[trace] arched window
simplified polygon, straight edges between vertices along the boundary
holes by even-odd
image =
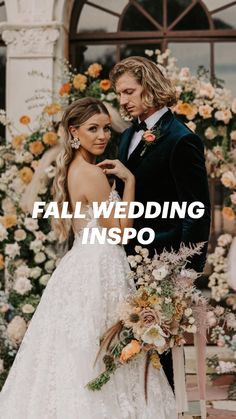
[[[94,60],[101,62],[105,68],[105,72],[109,70],[115,62],[127,56],[134,55],[145,55],[145,49],[159,49],[163,51],[168,47],[177,58],[180,66],[188,66],[193,71],[197,69],[198,65],[203,65],[210,70],[212,76],[216,75],[226,81],[226,86],[232,89],[236,96],[236,86],[234,79],[236,72],[236,65],[234,57],[236,56],[236,1],[212,0],[107,0],[83,0],[75,2],[72,14],[70,34],[70,58],[74,66],[81,70]]]
[[[6,75],[6,47],[1,37],[1,32],[0,34],[0,109],[5,109],[5,105]],[[4,1],[0,1],[0,22],[6,21],[6,16],[5,3]],[[0,145],[1,143],[1,137],[5,137],[5,131],[4,127],[0,124]]]

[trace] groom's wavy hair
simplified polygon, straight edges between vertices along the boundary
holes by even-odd
[[[113,87],[115,90],[117,81],[122,75],[126,73],[134,77],[139,84],[143,87],[142,97],[144,105],[148,108],[153,107],[159,109],[165,106],[172,107],[177,101],[177,93],[175,88],[170,80],[164,76],[162,72],[155,63],[145,57],[137,56],[132,56],[127,58],[126,58],[116,64],[110,72],[110,79]]]
[[[56,163],[56,172],[53,184],[53,198],[57,203],[60,215],[62,210],[63,202],[70,202],[67,183],[67,178],[69,166],[73,159],[75,154],[75,149],[71,147],[71,143],[72,135],[70,131],[70,127],[74,127],[79,128],[80,125],[84,123],[90,118],[96,114],[101,114],[103,113],[110,116],[106,106],[99,100],[95,98],[87,97],[75,101],[66,108],[62,117],[61,124],[63,130],[62,135],[62,149],[57,158]],[[71,219],[61,218],[52,218],[52,224],[55,232],[60,242],[67,240],[72,226]],[[70,211],[73,211],[70,206]]]

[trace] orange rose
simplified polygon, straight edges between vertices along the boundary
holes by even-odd
[[[232,208],[230,207],[224,207],[222,211],[222,213],[223,217],[224,217],[229,220],[234,220],[235,218],[235,214]]]
[[[102,66],[100,64],[96,63],[89,65],[87,72],[88,71],[89,76],[95,78],[99,76],[102,70]]]
[[[33,176],[33,172],[30,168],[26,167],[23,168],[19,171],[20,177],[23,182],[27,184],[31,181]]]
[[[154,134],[150,131],[145,131],[147,132],[144,132],[143,136],[144,140],[151,143],[151,142],[155,141],[156,138]]]
[[[120,358],[119,357],[120,362],[125,362],[129,359],[136,354],[140,352],[141,348],[141,346],[139,342],[138,341],[133,339],[129,344],[124,347],[121,353]]]
[[[50,132],[46,132],[43,136],[43,142],[46,144],[51,146],[57,144],[58,138],[57,134],[55,132],[51,131]]]
[[[77,74],[77,76],[76,74],[73,80],[73,84],[74,88],[81,91],[81,92],[85,90],[86,89],[87,77],[85,75],[81,74]]]
[[[186,116],[188,120],[193,120],[196,115],[198,111],[196,107],[189,104],[190,103],[179,101],[175,107],[174,108],[174,112],[176,112],[178,114],[184,115]]]
[[[59,91],[60,96],[68,95],[70,93],[71,89],[71,83],[64,83],[61,87]]]
[[[4,258],[2,254],[0,254],[0,270],[4,269],[5,265],[4,260]]]
[[[28,125],[30,122],[31,121],[29,116],[25,115],[21,116],[19,120],[21,124],[26,125]]]
[[[44,146],[41,141],[37,140],[35,141],[31,143],[30,142],[29,148],[31,153],[35,155],[41,155],[44,150]]]
[[[49,115],[53,115],[61,111],[61,105],[56,103],[52,103],[52,104],[45,106],[43,110],[43,113],[47,113]]]
[[[28,135],[22,134],[20,135],[18,135],[13,137],[11,142],[13,147],[13,148],[18,149],[22,148],[22,145],[25,140],[27,136]]]
[[[14,215],[8,214],[10,215],[6,215],[0,218],[0,223],[7,229],[12,227],[16,225],[17,223],[17,216],[13,214]]]
[[[110,80],[106,79],[102,80],[101,80],[99,84],[100,88],[105,91],[109,90],[111,86],[111,84]]]

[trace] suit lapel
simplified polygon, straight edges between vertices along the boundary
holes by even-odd
[[[132,126],[129,128],[123,133],[122,138],[120,143],[118,157],[121,162],[125,164],[127,163],[127,157],[129,145],[135,131],[133,126]]]

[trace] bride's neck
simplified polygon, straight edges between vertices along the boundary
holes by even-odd
[[[96,163],[96,156],[90,153],[85,150],[78,150],[76,153],[75,159],[76,158],[81,159],[81,158],[88,163],[91,164],[95,165]]]

